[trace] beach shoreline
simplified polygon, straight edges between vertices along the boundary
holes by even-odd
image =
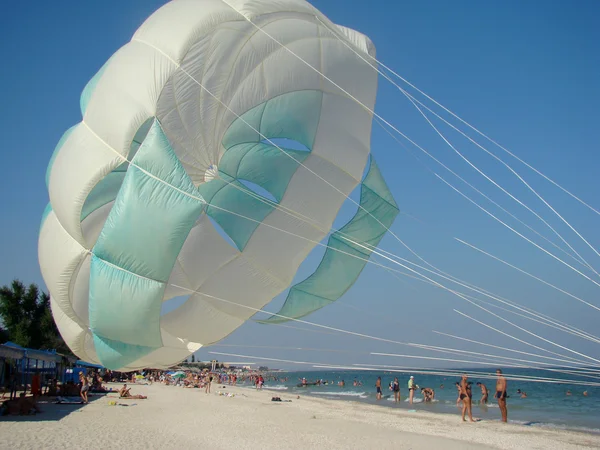
[[[203,447],[214,449],[265,448],[406,448],[483,449],[550,448],[571,449],[600,447],[600,436],[572,431],[536,428],[490,421],[474,423],[461,423],[459,414],[434,413],[422,411],[411,412],[401,408],[385,408],[360,402],[332,400],[265,390],[260,391],[242,386],[235,387],[213,384],[211,394],[206,394],[203,389],[188,389],[154,383],[150,385],[130,385],[134,394],[148,395],[146,400],[118,399],[116,393],[92,397],[88,405],[40,403],[43,413],[35,416],[5,416],[0,419],[1,446],[5,448],[75,448],[80,449],[104,447],[150,448]],[[271,401],[272,397],[281,397],[282,402]],[[113,390],[122,386],[111,382]]]

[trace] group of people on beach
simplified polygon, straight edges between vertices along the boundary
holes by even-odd
[[[468,415],[470,421],[475,422],[472,416],[472,382],[468,381],[468,374],[463,374],[460,381],[455,383],[458,393],[457,406],[462,405],[462,420],[466,422],[465,415]],[[497,401],[502,417],[502,422],[507,422],[507,383],[506,379],[503,375],[501,369],[497,369],[496,373],[497,377],[494,397]],[[423,402],[427,403],[432,402],[435,398],[435,389],[428,387],[421,388],[416,384],[414,376],[410,376],[408,383],[408,389],[409,395],[408,400],[411,406],[414,402],[415,391],[419,389],[423,397]],[[389,385],[389,389],[393,392],[395,403],[400,402],[400,384],[398,378],[395,378]],[[481,390],[482,395],[480,401],[482,405],[487,404],[488,401],[489,391],[485,384],[478,382],[476,384]],[[381,400],[383,396],[382,389],[382,378],[378,377],[375,384],[376,392],[376,399]],[[526,398],[526,393],[519,391],[522,398]],[[441,385],[442,390],[444,385]]]

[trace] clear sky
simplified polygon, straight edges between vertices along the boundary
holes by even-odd
[[[349,2],[340,0],[316,0],[312,3],[333,21],[366,34],[374,42],[380,60],[575,194],[600,209],[598,173],[599,164],[600,92],[600,3],[596,1],[449,1],[442,0]],[[0,249],[0,284],[9,283],[13,278],[43,284],[37,261],[37,238],[41,216],[48,199],[43,177],[53,149],[65,129],[80,121],[79,96],[87,81],[114,52],[128,41],[147,16],[165,2],[152,0],[87,2],[68,0],[53,3],[39,0],[6,4],[0,17],[0,65],[2,149],[0,155],[4,170],[0,182]],[[452,240],[457,236],[599,306],[598,287],[510,232],[449,188],[379,127],[373,127],[372,149],[403,212],[391,229],[414,251],[439,268],[502,296],[546,313],[593,333],[598,331],[600,313]],[[368,266],[355,286],[337,303],[314,314],[306,320],[388,339],[485,351],[487,349],[433,334],[435,330],[538,353],[454,313],[455,308],[529,342],[569,355],[492,317],[452,295],[410,279],[397,278],[374,266]],[[214,350],[269,357],[340,364],[360,363],[432,366],[457,363],[369,357],[371,350],[422,355],[426,352],[352,336],[340,336],[249,323],[223,342],[229,344],[307,347],[348,351],[352,353],[220,347]],[[536,218],[499,191],[467,165],[441,140],[397,89],[381,78],[376,111],[470,182],[555,243],[560,243]],[[448,128],[441,128],[454,145],[492,178],[549,221],[588,262],[600,269],[600,258],[505,169]],[[595,248],[600,248],[600,218],[486,142],[486,146],[511,163]],[[530,330],[578,351],[600,357],[599,346],[500,311],[496,312]],[[420,160],[530,238],[550,246],[454,178],[421,153]],[[390,235],[382,241],[381,248],[407,258],[416,259]],[[321,251],[315,251],[299,270],[299,281],[316,268]],[[351,204],[341,211],[339,225],[354,212]],[[277,299],[270,309],[274,312],[282,299]],[[211,357],[203,350],[200,357]]]

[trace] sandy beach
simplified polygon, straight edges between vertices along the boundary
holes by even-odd
[[[148,400],[118,399],[116,394],[92,397],[89,405],[70,405],[39,403],[43,413],[27,417],[3,416],[0,420],[0,448],[15,449],[51,448],[72,449],[123,448],[135,449],[152,448],[266,449],[299,448],[394,448],[429,449],[433,448],[456,449],[551,449],[600,448],[600,436],[557,430],[538,429],[496,422],[461,423],[459,415],[412,412],[363,404],[293,396],[266,390],[261,391],[240,387],[226,387],[213,385],[212,394],[205,394],[204,389],[189,389],[155,384],[150,386],[132,385],[132,393],[147,395]],[[271,402],[273,395],[292,402]],[[109,402],[117,400],[118,405],[112,407]],[[228,397],[218,392],[234,394]],[[111,384],[114,390],[121,385]]]

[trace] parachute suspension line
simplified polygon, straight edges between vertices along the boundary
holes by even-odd
[[[344,233],[339,230],[332,229],[327,230],[321,229],[317,223],[316,226],[313,220],[289,208],[281,207],[276,203],[272,202],[253,192],[240,188],[242,187],[237,186],[231,182],[227,182],[228,185],[232,186],[237,189],[258,200],[281,210],[297,218],[301,218],[304,220],[309,219],[312,223],[310,223],[322,232],[327,233],[334,231],[342,235],[343,238],[354,244],[358,245],[358,243],[346,238]],[[383,253],[385,253],[399,259],[403,259],[394,254],[370,245],[365,243],[364,247],[371,250],[376,254],[380,254],[376,251],[378,250]],[[560,330],[573,334],[582,336],[578,333],[574,333],[567,327],[559,325],[560,329],[564,328],[568,331]],[[581,301],[587,304],[585,301],[580,299],[565,291],[559,289],[560,291]],[[454,277],[450,275],[446,274],[450,277],[451,281],[459,280]],[[480,288],[475,287],[474,291],[481,293]],[[411,276],[403,272],[397,272],[406,276]],[[513,307],[516,307],[509,303],[503,302]],[[530,314],[530,312],[523,309],[521,310]],[[445,273],[438,269],[437,269],[440,273],[445,274]],[[470,288],[472,285],[464,285]],[[389,272],[391,273],[398,278],[393,272]],[[405,261],[412,264],[410,261],[404,260]],[[491,298],[497,299],[493,295]],[[532,278],[538,279],[536,276]],[[381,266],[385,268],[388,266]],[[428,270],[423,268],[421,269]],[[550,325],[544,324],[550,326]]]
[[[420,147],[403,133],[372,109],[362,103],[354,96],[326,75],[322,73],[262,28],[232,7],[231,8],[237,13],[258,30],[264,34],[296,58],[336,87],[351,99],[362,107],[371,114],[379,119],[418,148]],[[178,63],[174,61],[167,55],[159,49],[143,41],[138,41],[155,49],[166,57],[212,97],[234,115],[253,130],[258,133],[261,137],[287,156],[297,162],[292,156],[288,154],[257,130],[250,124],[233,111],[199,82],[192,77],[186,70],[180,67]],[[299,164],[340,193],[362,209],[364,209],[357,202],[350,198],[322,177],[300,162]],[[383,225],[380,221],[365,210],[373,218],[397,240],[413,254],[423,261],[425,261],[411,249],[391,230]],[[543,250],[548,254],[560,261],[600,287],[600,284],[596,282],[568,264],[558,258],[548,251]],[[538,248],[543,249],[536,244]]]
[[[542,377],[527,375],[517,375],[511,377],[505,374],[505,378],[515,380],[537,382],[547,382],[560,384],[565,379],[559,378]],[[367,365],[370,367],[374,367],[375,369],[367,368],[360,370],[379,370],[383,369],[387,370],[391,368],[398,369],[403,371],[410,368],[398,366],[384,365]],[[497,378],[497,374],[489,372],[482,372],[469,370],[468,375],[477,375],[481,378]],[[427,368],[424,370],[439,370],[443,372],[450,372],[449,375],[457,375],[459,376],[466,371],[443,369],[431,369]],[[589,384],[595,386],[599,382],[595,382],[580,380],[575,384],[587,385]],[[353,367],[368,366],[364,364],[353,364]],[[411,372],[420,373],[415,371],[410,370]],[[537,369],[541,371],[545,369]]]
[[[172,283],[166,283],[169,285],[189,292],[193,294],[199,294],[215,300],[230,304],[257,312],[261,312],[280,317],[297,322],[302,323],[329,330],[341,333],[375,340],[385,342],[425,349],[432,349],[433,347],[421,344],[407,343],[378,337],[365,334],[319,324],[304,320],[284,316],[280,314],[268,312],[261,309],[242,304],[221,298],[205,293]],[[514,338],[526,344],[542,350],[551,353],[568,358],[577,362],[584,364],[584,362],[564,355],[558,354],[518,339]],[[117,266],[113,266],[122,271],[126,271],[126,270]],[[444,347],[436,347],[437,351],[442,348]],[[87,252],[93,255],[92,250]],[[507,334],[502,332],[500,333]]]
[[[599,211],[565,188],[522,159],[482,132],[467,122],[422,91],[402,77],[380,61],[375,60],[380,65],[404,82],[421,94],[463,123],[480,135],[492,143],[512,157],[543,178],[583,205],[600,216],[600,211]]]
[[[425,350],[442,352],[444,353],[459,354],[484,355],[475,357],[483,361],[475,363],[485,365],[500,359],[512,361],[517,361],[548,366],[555,366],[556,364],[533,361],[480,353],[453,349],[454,350],[443,350],[443,347],[439,347],[424,345],[416,345]],[[346,350],[334,349],[275,346],[238,344],[222,344],[218,343],[211,346],[214,347],[253,348],[277,350],[298,351],[304,351],[349,354],[355,355],[364,353]],[[561,370],[531,365],[517,364],[513,364],[501,362],[505,367],[512,367],[532,369],[574,375],[595,379],[600,379],[599,375],[600,371],[590,371],[582,370],[578,367],[568,366],[562,366],[566,369],[574,369],[572,370]],[[408,358],[420,358],[419,356],[407,355],[393,355],[385,353],[380,353],[370,352],[365,354],[375,355],[396,356],[404,356]],[[433,358],[424,357],[420,359],[439,359]],[[557,361],[563,361],[558,358]],[[474,362],[470,360],[465,362]]]
[[[519,313],[485,301],[473,296],[468,295],[466,296],[472,300],[477,301],[483,304],[509,313],[541,324],[558,330],[581,338],[596,343],[600,343],[600,339],[594,336],[587,333],[578,332],[577,330],[562,326],[546,319],[547,322]]]
[[[508,305],[515,309],[525,312],[533,317],[513,311],[509,309],[487,302],[477,297],[469,295],[462,291],[461,294],[470,299],[501,310],[538,323],[578,337],[596,343],[600,343],[600,338],[572,327],[567,324],[563,324],[551,318],[547,318],[535,312],[528,311],[526,308],[519,307],[519,305],[514,305],[509,301],[501,297],[496,297],[492,295],[490,297],[499,302]],[[368,315],[386,320],[396,324],[402,324],[386,315],[375,314],[370,311],[359,308],[353,305],[346,304],[342,302],[337,302],[339,306],[355,310]],[[435,286],[434,284],[413,275],[404,272],[388,270],[389,273],[397,279],[403,281],[397,274],[400,274],[418,281]],[[480,292],[489,294],[489,292],[483,290]]]
[[[545,341],[577,354],[596,361],[595,359],[554,343],[519,327],[506,320],[475,303],[459,293],[425,276],[410,268],[399,263],[384,255],[379,255],[426,279],[435,285],[456,295],[477,307],[526,332]],[[335,331],[378,340],[402,345],[403,343],[396,341],[379,338],[368,335],[316,324],[298,319],[294,319],[274,313],[269,314],[289,320],[294,320],[303,323],[310,324]],[[169,285],[188,291],[192,293],[196,293],[228,303],[259,312],[266,312],[262,310],[223,299],[174,284]],[[321,243],[273,226],[269,224],[263,224],[277,230],[309,241],[321,246],[328,247],[327,245]],[[143,171],[155,179],[174,189],[178,189],[162,179],[151,174],[133,163],[129,163],[135,167]],[[256,220],[228,210],[212,205],[210,206],[228,213],[259,223]],[[576,359],[544,349],[540,347],[521,341],[522,342],[546,352],[577,361]],[[335,250],[369,262],[368,258],[361,258],[358,256],[329,247]],[[185,193],[186,195],[199,201],[205,203],[203,199],[195,196],[191,194]],[[366,247],[360,243],[352,242],[356,245],[362,247]],[[114,267],[122,271],[126,270],[114,265]],[[394,270],[384,265],[387,270]],[[104,143],[115,152],[107,143]],[[92,250],[87,251],[93,255]],[[128,158],[122,157],[126,160]]]
[[[456,153],[475,170],[491,183],[519,204],[525,208],[541,221],[575,253],[587,267],[591,269],[596,275],[600,275],[553,227],[536,212],[518,199],[497,183],[490,177],[477,167],[451,144],[449,140],[445,137],[423,112],[415,102],[408,96],[407,97],[409,100],[437,133],[452,149]],[[491,155],[510,170],[521,181],[578,236],[600,257],[600,253],[576,230],[549,204],[516,172],[508,165],[496,156],[488,152]]]
[[[424,350],[435,351],[440,351],[445,353],[479,355],[484,355],[475,357],[482,361],[466,360],[410,355],[370,352],[367,354],[378,356],[387,356],[400,357],[414,359],[422,359],[443,361],[458,362],[473,364],[488,365],[498,359],[502,359],[512,361],[518,361],[549,366],[554,366],[557,364],[539,362],[535,361],[518,359],[514,358],[460,350],[439,350],[445,347],[439,347],[423,345],[421,346]],[[499,362],[505,367],[533,369],[543,371],[574,375],[599,380],[600,370],[590,371],[582,370],[577,367],[567,366],[562,366],[566,369],[574,369],[572,370],[562,370],[523,364],[513,364],[502,361]],[[289,347],[237,344],[215,344],[214,347],[255,348],[281,350],[303,351],[326,352],[328,353],[363,354],[363,352],[358,353],[346,350],[317,348]],[[526,378],[537,378],[539,377],[528,376],[522,375]],[[219,352],[210,352],[216,354]],[[557,361],[563,361],[558,358]]]
[[[521,237],[553,258],[577,273],[594,284],[600,287],[600,283],[594,280],[579,270],[564,261],[555,255],[529,239],[501,220],[458,190],[441,176],[436,174],[439,179],[445,183],[456,192],[472,203],[491,217]],[[589,303],[585,302],[587,305],[599,310],[599,308]]]
[[[400,75],[381,61],[369,55],[375,63],[382,67],[423,96],[461,122],[481,136],[499,148],[537,174],[598,215],[600,215],[600,212],[562,186],[510,151],[450,110]],[[415,99],[420,104],[429,110],[450,126],[484,150],[486,150],[478,144],[464,133],[442,118],[422,103]],[[317,20],[337,37],[343,43],[348,46],[346,42],[339,38],[336,33],[320,20],[318,16],[314,16]],[[381,71],[376,69],[381,75],[402,91],[402,88]],[[363,58],[354,48],[348,47],[360,57]]]
[[[552,357],[540,355],[533,353],[508,348],[491,344],[454,335],[434,330],[432,330],[433,333],[452,338],[468,342],[487,347],[498,349],[509,352],[527,355],[550,360],[555,360],[560,362],[565,360],[560,359]],[[587,370],[593,370],[588,368],[588,366],[595,367],[599,366],[585,362],[584,368]],[[592,371],[597,372],[595,369]],[[565,361],[571,363],[571,361]]]
[[[293,159],[292,156],[285,153],[282,149],[272,142],[261,133],[253,127],[246,121],[233,111],[206,88],[200,83],[191,76],[186,70],[182,68],[174,61],[167,55],[159,49],[143,41],[135,39],[145,45],[147,45],[164,55],[166,57],[175,65],[179,68],[189,77],[204,90],[211,96],[214,98],[233,114],[243,122],[286,155]],[[206,203],[202,198],[195,196],[177,188],[177,187],[171,185],[164,180],[161,179],[148,172],[135,164],[131,163],[130,164],[137,168],[150,177],[176,190],[184,195],[197,200],[201,202]],[[449,291],[471,303],[481,309],[485,309],[461,295],[461,294],[442,285],[406,266],[403,267],[412,272],[417,274],[430,281],[434,283],[438,286]],[[118,155],[123,161],[128,161],[128,159],[122,155],[113,148],[99,136],[84,122],[82,122],[101,142],[105,144],[106,147]],[[305,166],[304,167],[333,188],[344,195],[341,191],[314,172]],[[288,231],[282,229],[278,229],[279,231],[287,233],[306,240],[310,240],[302,236],[296,235]],[[258,223],[258,221],[230,211],[226,212],[254,221]],[[381,256],[402,266],[401,264],[384,255],[378,254]],[[369,336],[360,333],[346,332],[360,336],[366,337]],[[375,338],[378,340],[387,341],[396,343],[396,341],[386,340],[382,338]],[[311,241],[314,243],[320,245],[327,246],[319,242]],[[217,209],[225,210],[222,208],[218,208],[213,205],[210,206]],[[354,243],[365,248],[366,248],[363,244]],[[278,228],[272,226],[268,224],[264,224],[276,229]],[[337,331],[337,329],[331,327],[329,328]],[[180,286],[174,286],[184,289],[186,289]],[[280,316],[289,320],[291,319],[282,316]],[[248,307],[245,305],[239,305],[241,306]],[[274,312],[272,315],[277,316]],[[350,256],[356,257],[354,254]],[[251,309],[256,309],[254,308],[247,307]],[[352,201],[356,204],[356,202],[350,199]],[[260,28],[253,24],[255,27]],[[357,205],[363,209],[360,205]],[[207,294],[201,294],[207,296]],[[575,353],[575,351],[569,350]],[[380,221],[375,218],[378,222]],[[395,235],[390,231],[391,234]],[[324,74],[323,76],[327,78]],[[548,350],[543,350],[548,352]]]
[[[518,267],[511,264],[506,261],[495,256],[467,242],[457,238],[454,238],[459,242],[475,250],[500,262],[524,274],[537,280],[546,285],[587,305],[598,310],[600,310],[598,307],[586,301],[581,299],[566,291],[536,276],[529,273]]]
[[[553,246],[580,264],[595,272],[593,268],[564,249],[540,233],[532,227],[517,217],[470,183],[434,156],[421,147],[417,147],[428,156],[472,189],[512,218],[520,223]],[[399,140],[397,136],[391,133],[389,129],[382,124],[377,118],[375,122],[399,144],[413,156],[427,170],[437,177],[440,176],[412,152],[409,148],[405,146],[403,142]],[[458,188],[454,187],[456,191],[461,192]],[[474,204],[478,205],[475,201],[471,200]],[[470,199],[466,194],[462,195]],[[446,183],[453,187],[449,182]]]
[[[193,293],[197,293],[216,300],[231,304],[257,312],[261,312],[285,318],[294,321],[311,325],[322,328],[328,329],[339,332],[377,340],[387,342],[433,351],[440,351],[445,352],[443,347],[437,347],[420,344],[401,342],[377,337],[364,334],[313,323],[308,321],[292,318],[269,312],[256,308],[241,304],[204,293],[171,283],[167,283],[168,285]],[[571,357],[563,356],[565,357],[584,364],[584,362]],[[126,270],[117,266],[113,266],[122,271],[126,271]],[[535,355],[539,357],[544,357],[540,355]],[[447,349],[450,350],[458,350],[456,349]],[[93,254],[90,250],[89,254]],[[559,358],[553,358],[557,360]]]
[[[414,344],[421,347],[430,349],[446,349],[444,350],[440,350],[448,353],[465,353],[476,354],[498,358],[502,358],[506,359],[507,358],[496,355],[490,355],[474,352],[468,352],[457,349],[451,349],[444,347],[438,347],[427,345]],[[399,322],[382,315],[373,314],[368,311],[364,311],[351,305],[346,305],[342,303],[337,303],[339,305],[356,310],[362,314],[366,314],[371,316],[388,320],[393,323],[399,324]],[[573,361],[536,354],[531,354],[529,355],[561,362],[573,363]],[[562,331],[560,328],[532,319],[526,316],[522,316],[528,319],[533,320],[547,326],[551,326]],[[534,363],[539,363],[537,362],[528,360],[517,360]],[[538,362],[542,364],[551,365],[551,364]],[[578,360],[585,364],[589,363]],[[505,311],[514,313],[515,314],[519,314],[506,310]],[[574,358],[568,357],[566,357],[572,359]],[[577,367],[571,367],[575,369]],[[498,308],[503,309],[494,305]]]
[[[572,250],[590,270],[600,277],[600,275],[552,226],[537,213],[518,199],[497,183],[477,167],[451,144],[448,140],[429,119],[415,102],[414,98],[392,80],[384,73],[368,61],[358,52],[331,30],[316,16],[315,16],[318,21],[349,49],[372,68],[397,87],[407,98],[436,132],[450,147],[457,154],[470,166],[486,179],[516,202],[525,208],[540,220]],[[510,166],[498,157],[474,141],[472,142],[502,164],[510,171],[549,208],[600,257],[600,253],[576,230],[549,204]],[[377,62],[376,58],[372,58]],[[441,120],[445,120],[438,116]]]
[[[460,293],[445,286],[419,273],[414,270],[395,261],[383,255],[380,255],[393,262],[395,262],[406,269],[428,280],[437,286],[450,292],[463,299],[469,303],[503,321],[533,336],[546,342],[591,360],[599,362],[600,361],[576,351],[555,343],[523,328],[516,325],[481,306],[464,296]],[[528,343],[526,344],[543,351],[562,357],[574,360],[579,362],[577,359],[542,348],[533,344]],[[272,313],[273,316],[279,317],[290,320],[290,318],[278,314]],[[299,319],[295,319],[303,323],[311,323]],[[209,294],[200,293],[200,294],[213,298]],[[235,303],[222,299],[220,300],[233,304]],[[253,310],[257,308],[252,308],[244,305],[243,306]],[[326,245],[319,242],[318,244],[327,247]],[[352,333],[350,334],[361,335],[360,333]],[[361,246],[361,244],[353,242],[356,245]],[[280,231],[288,233],[285,229]],[[173,286],[188,290],[179,286]],[[330,327],[330,329],[338,330]],[[396,340],[394,343],[398,343]],[[235,213],[228,211],[233,214]]]
[[[517,341],[525,344],[534,348],[554,354],[558,356],[565,357],[565,355],[559,354],[542,348],[535,345],[522,340],[482,322],[466,314],[454,309],[455,312],[471,320],[510,338]],[[491,314],[500,319],[527,333],[532,335],[544,341],[552,344],[569,351],[584,357],[597,363],[600,363],[600,360],[591,357],[578,352],[574,351],[541,337],[534,334],[493,313]]]
[[[136,39],[141,43],[150,47],[162,54],[191,79],[195,83],[240,120],[257,133],[265,140],[275,147],[286,156],[292,159],[297,163],[299,162],[290,155],[285,152],[278,146],[249,123],[218,98],[190,74],[168,55],[152,45],[141,40]],[[408,249],[411,250],[404,242],[369,212],[365,210],[362,206],[352,199],[351,199],[337,188],[315,172],[301,163],[300,164],[307,170],[350,200],[372,217],[385,229]],[[444,289],[448,289],[451,292],[478,307],[485,310],[486,309],[464,297],[461,294],[442,285],[405,266],[403,267],[435,283]],[[376,115],[376,113],[361,103],[353,96],[330,79],[326,75],[322,74],[321,75],[335,85],[347,95],[360,104],[372,113]],[[283,46],[285,48],[315,71],[321,73],[297,55],[292,52],[287,47]],[[256,28],[269,36],[281,45],[283,45],[259,27],[243,16],[249,22]],[[400,133],[396,128],[384,119],[377,115],[380,119]],[[377,253],[384,258],[394,262],[399,263],[384,255]],[[356,243],[354,244],[367,248],[363,245]]]
[[[486,361],[478,361],[447,358],[423,356],[408,355],[402,354],[392,354],[388,353],[372,352],[370,355],[390,357],[396,357],[412,359],[420,359],[436,361],[442,361],[464,363],[489,366],[490,362],[489,359]],[[501,362],[503,366],[513,368],[522,368],[543,370],[547,371],[572,374],[572,372],[552,369],[541,368],[519,364],[512,364],[504,362]],[[587,375],[580,373],[576,373],[579,376],[596,379],[600,379],[599,377],[591,375]]]
[[[514,306],[512,303],[493,295],[488,295],[486,291],[481,290],[476,287],[474,288],[466,284],[460,284],[463,286],[473,290],[476,292],[481,293],[495,300],[527,313],[528,314],[542,318],[545,322],[528,317],[511,311],[507,311],[521,316],[539,323],[582,338],[593,342],[600,343],[600,340],[594,336],[585,333],[573,331],[570,327],[559,324],[552,320],[546,319],[530,312],[525,309]],[[409,261],[403,259],[395,255],[372,246],[360,244],[348,238],[344,237],[344,233],[337,230],[335,231],[341,234],[343,238],[354,244],[367,248],[371,247],[371,251],[376,254],[379,254],[378,250],[382,251],[394,257],[404,261],[410,264],[414,264]],[[389,271],[394,277],[399,278],[396,274],[404,275],[435,286],[436,284],[431,282],[411,275],[401,271],[393,270],[387,266],[378,264],[373,261],[369,261],[384,268],[384,269]],[[266,201],[261,196],[244,190],[232,184],[231,185],[262,201]],[[587,304],[585,301],[578,298],[567,292],[557,288],[558,290]],[[480,301],[485,304],[482,300],[468,295],[462,292],[461,294],[473,300]],[[443,277],[450,281],[457,282],[453,277],[449,278]],[[424,270],[430,271],[423,267],[416,265],[418,267]],[[343,307],[349,307],[351,306],[340,303]],[[295,211],[289,210],[290,215]],[[367,314],[371,314],[366,311],[361,311]],[[540,281],[546,283],[546,282],[540,279]],[[357,307],[351,307],[359,310]],[[326,246],[326,248],[332,248],[327,246]],[[530,275],[536,279],[538,278]],[[433,273],[439,276],[439,275],[433,272]],[[423,276],[420,273],[419,276]],[[326,232],[325,230],[320,230]],[[492,305],[497,307],[496,305]]]
[[[497,359],[502,359],[512,361],[523,362],[533,364],[556,367],[556,362],[550,363],[535,361],[497,355],[457,349],[449,350],[436,350],[439,349],[443,349],[446,347],[441,347],[426,345],[421,345],[423,349],[434,351],[435,350],[445,353],[456,354],[462,355],[467,354],[481,355],[476,357],[489,363],[492,357],[494,362]],[[520,367],[525,368],[531,368],[555,372],[562,373],[575,373],[588,374],[591,379],[593,375],[594,379],[600,375],[600,370],[596,369],[590,369],[584,366],[579,365],[575,366],[571,366],[563,364],[559,367],[572,370],[566,371],[555,369],[551,369],[543,367],[521,364]],[[568,363],[573,364],[573,362],[556,358],[549,358],[556,361],[565,361]],[[536,355],[539,359],[542,355]],[[378,353],[370,353],[374,355]]]
[[[370,371],[379,370],[382,368],[389,369],[387,368],[396,369],[391,372],[404,372],[409,371],[413,373],[446,376],[460,376],[464,371],[438,369],[433,368],[429,369],[380,365],[371,365],[355,364],[351,366],[326,364],[322,363],[283,359],[263,357],[223,352],[210,352],[209,354],[269,361],[297,364],[311,365],[316,368],[327,368],[343,370]],[[526,381],[544,383],[567,384],[572,384],[586,386],[600,386],[600,383],[577,380],[528,376],[512,376],[504,373],[505,379],[516,381]],[[496,374],[489,372],[481,372],[469,371],[470,374],[476,375],[480,378],[497,378]]]

